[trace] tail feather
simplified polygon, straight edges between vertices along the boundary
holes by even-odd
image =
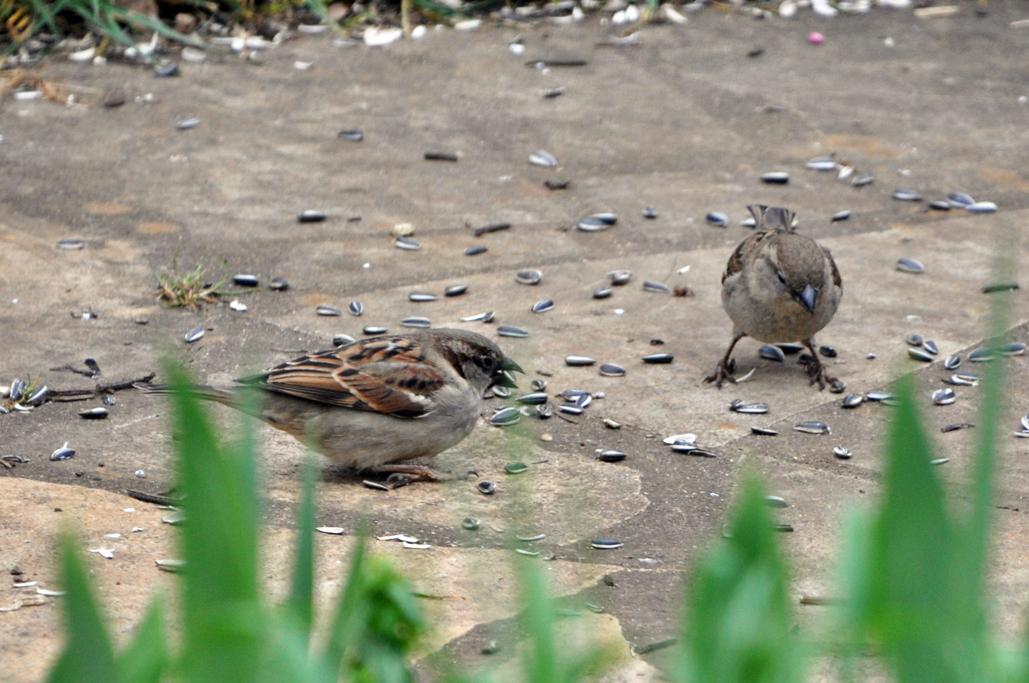
[[[778,207],[769,207],[762,205],[749,205],[748,209],[755,220],[757,230],[772,229],[783,230],[787,232],[793,232],[795,227],[795,212],[786,208]]]
[[[209,400],[225,404],[235,404],[235,394],[229,390],[208,385],[192,385],[187,388],[187,394],[193,397],[205,400]],[[176,393],[177,388],[172,385],[162,384],[136,383],[134,387],[148,394],[166,395]]]

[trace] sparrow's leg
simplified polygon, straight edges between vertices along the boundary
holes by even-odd
[[[447,480],[449,478],[446,474],[438,472],[430,467],[425,465],[409,464],[384,464],[373,468],[372,471],[376,473],[408,475],[412,481],[429,481],[438,482]]]
[[[809,384],[819,384],[820,390],[824,390],[827,384],[830,386],[830,390],[836,393],[841,392],[845,387],[843,382],[829,375],[820,360],[816,351],[813,338],[802,341],[811,354],[812,359],[807,366],[807,370],[809,377]]]
[[[719,362],[714,372],[705,378],[705,383],[715,383],[716,387],[721,388],[722,384],[727,380],[731,383],[737,382],[733,376],[734,366],[731,362],[731,355],[737,342],[745,336],[745,334],[737,334],[732,340],[724,356]]]

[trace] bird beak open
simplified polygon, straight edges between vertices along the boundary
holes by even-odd
[[[517,384],[512,373],[516,372],[524,374],[524,371],[516,362],[506,357],[501,367],[501,371],[497,377],[496,384],[510,388],[517,388]]]
[[[819,290],[809,284],[799,293],[798,298],[800,302],[809,313],[813,314],[815,309],[819,293]]]

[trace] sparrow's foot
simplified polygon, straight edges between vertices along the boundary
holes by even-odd
[[[809,384],[818,384],[820,390],[824,390],[828,385],[832,393],[842,393],[846,387],[845,383],[829,374],[821,362],[816,359],[812,362],[808,362],[806,370],[809,377]]]
[[[714,383],[716,387],[720,389],[725,381],[735,384],[737,380],[734,376],[735,368],[735,360],[731,359],[727,363],[724,359],[718,363],[714,372],[705,378],[705,383]]]
[[[387,464],[376,467],[371,471],[382,474],[388,474],[387,484],[394,484],[400,486],[413,482],[422,481],[440,482],[453,478],[449,475],[439,472],[426,465],[408,464],[399,464],[391,465]],[[403,477],[407,478],[407,482],[401,483]]]
[[[813,340],[806,340],[805,343],[810,352],[810,357],[806,357],[804,360],[809,378],[809,384],[818,384],[820,390],[824,390],[828,384],[832,393],[841,393],[845,390],[846,386],[844,382],[836,378],[829,375],[819,358],[814,346]]]

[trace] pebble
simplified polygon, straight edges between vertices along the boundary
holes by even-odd
[[[309,223],[322,222],[326,220],[327,216],[324,211],[308,209],[300,212],[297,218],[299,223]]]

